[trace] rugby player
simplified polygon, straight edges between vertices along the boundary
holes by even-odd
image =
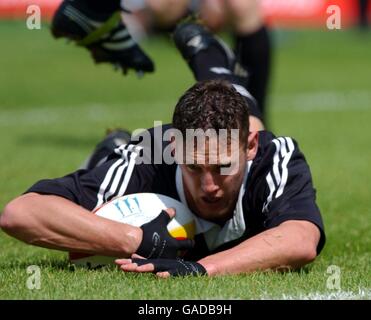
[[[141,48],[133,38],[120,16],[120,11],[132,12],[134,16],[148,29],[154,28],[171,31],[181,19],[196,12],[208,28],[215,32],[219,31],[227,26],[232,27],[235,44],[235,51],[241,64],[247,71],[249,80],[246,86],[250,93],[255,97],[263,119],[266,123],[266,98],[271,66],[271,52],[272,48],[268,30],[265,24],[258,0],[192,0],[104,0],[64,0],[57,10],[53,18],[51,31],[55,38],[63,37],[70,39],[89,50],[95,62],[107,62],[123,70],[125,74],[130,68],[140,73],[153,72],[155,68],[151,59]]]
[[[178,26],[174,36],[177,46],[195,74],[208,79],[196,83],[179,99],[173,114],[172,124],[148,130],[150,140],[143,144],[135,137],[128,143],[100,151],[115,139],[114,133],[94,151],[99,157],[93,155],[85,168],[59,178],[42,180],[33,185],[22,195],[7,204],[0,219],[0,227],[9,234],[27,243],[55,249],[121,257],[116,262],[125,272],[155,272],[159,277],[194,275],[216,275],[246,273],[261,270],[283,270],[299,268],[313,261],[323,248],[325,241],[324,228],[308,164],[296,141],[289,137],[276,137],[272,132],[251,130],[249,123],[250,109],[254,110],[254,101],[232,72],[217,72],[229,69],[231,61],[224,47],[203,28],[192,23]],[[178,200],[188,207],[198,217],[199,231],[193,240],[175,240],[168,234],[166,226],[172,216],[177,213],[170,209],[161,213],[157,218],[141,227],[137,227],[105,219],[90,213],[93,209],[117,196],[142,192],[150,192],[163,194]],[[213,130],[218,134],[208,139],[204,147],[194,144],[181,155],[189,129]],[[165,154],[164,150],[173,143],[174,162],[155,161],[154,154]],[[158,128],[163,132],[173,129],[181,133],[181,139],[168,140],[155,135]],[[211,148],[211,143],[222,139],[219,129],[226,129],[228,133],[224,148]],[[176,256],[182,250],[188,251],[182,260]],[[233,128],[238,130],[237,140],[232,135]],[[147,157],[147,161],[137,162],[142,157]],[[237,141],[237,151],[231,152]]]

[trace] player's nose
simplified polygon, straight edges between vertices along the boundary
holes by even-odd
[[[211,173],[207,172],[208,173],[203,174],[201,178],[201,190],[206,194],[211,194],[216,192],[217,190],[218,192],[219,187],[216,182],[215,179]]]

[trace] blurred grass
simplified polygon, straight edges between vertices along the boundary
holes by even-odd
[[[84,299],[88,298],[119,299],[199,299],[226,298],[231,299],[300,297],[313,293],[332,293],[326,287],[328,265],[338,265],[341,269],[342,291],[356,294],[361,290],[366,290],[370,299],[370,253],[371,243],[370,230],[371,212],[369,204],[371,173],[370,123],[371,116],[370,63],[371,44],[366,36],[352,31],[278,31],[273,34],[275,49],[274,69],[270,98],[269,126],[276,134],[296,137],[310,164],[317,192],[319,205],[323,213],[328,239],[326,247],[317,261],[304,271],[285,274],[269,273],[207,279],[174,279],[163,281],[150,276],[125,275],[115,270],[106,269],[94,271],[79,270],[71,271],[64,253],[24,245],[0,232],[0,299]],[[172,109],[181,93],[193,83],[191,74],[171,43],[164,38],[155,38],[144,42],[143,46],[156,63],[157,72],[138,80],[132,73],[125,77],[107,65],[95,66],[85,50],[52,39],[46,24],[41,30],[27,30],[22,22],[0,22],[0,35],[3,44],[0,56],[0,180],[0,208],[25,190],[38,179],[64,175],[78,167],[108,127],[144,128],[152,126],[154,120],[170,121]],[[40,265],[42,272],[42,289],[33,291],[26,289],[27,265]]]

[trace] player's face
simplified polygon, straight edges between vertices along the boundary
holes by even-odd
[[[218,150],[218,148],[210,148],[207,144],[203,150],[195,150],[191,154],[187,154],[188,158],[193,160],[180,165],[182,172],[185,193],[190,209],[202,218],[217,222],[222,222],[228,219],[232,216],[243,180],[249,153],[245,143],[239,143],[234,151],[230,146],[223,151]],[[223,174],[226,170],[227,174]],[[214,159],[214,161],[209,160]]]

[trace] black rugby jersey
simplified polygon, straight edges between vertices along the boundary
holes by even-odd
[[[263,231],[276,226],[287,220],[306,220],[316,224],[322,234],[317,249],[318,254],[322,249],[325,242],[324,228],[320,212],[315,200],[316,196],[309,167],[295,140],[289,137],[276,137],[268,131],[260,131],[258,152],[254,160],[248,162],[244,178],[234,212],[233,217],[221,226],[200,218],[196,219],[196,247],[188,253],[187,259],[198,259],[211,253],[229,248]],[[171,127],[167,125],[154,128],[147,131],[151,146],[141,144],[140,140],[116,148],[99,166],[89,170],[80,170],[60,178],[39,181],[27,191],[43,194],[52,194],[66,198],[87,209],[91,210],[118,196],[146,192],[163,194],[178,200],[187,205],[183,187],[182,174],[179,166],[175,163],[164,163],[162,156],[169,142],[164,140],[162,134]],[[138,164],[139,157],[146,158],[145,163]]]

